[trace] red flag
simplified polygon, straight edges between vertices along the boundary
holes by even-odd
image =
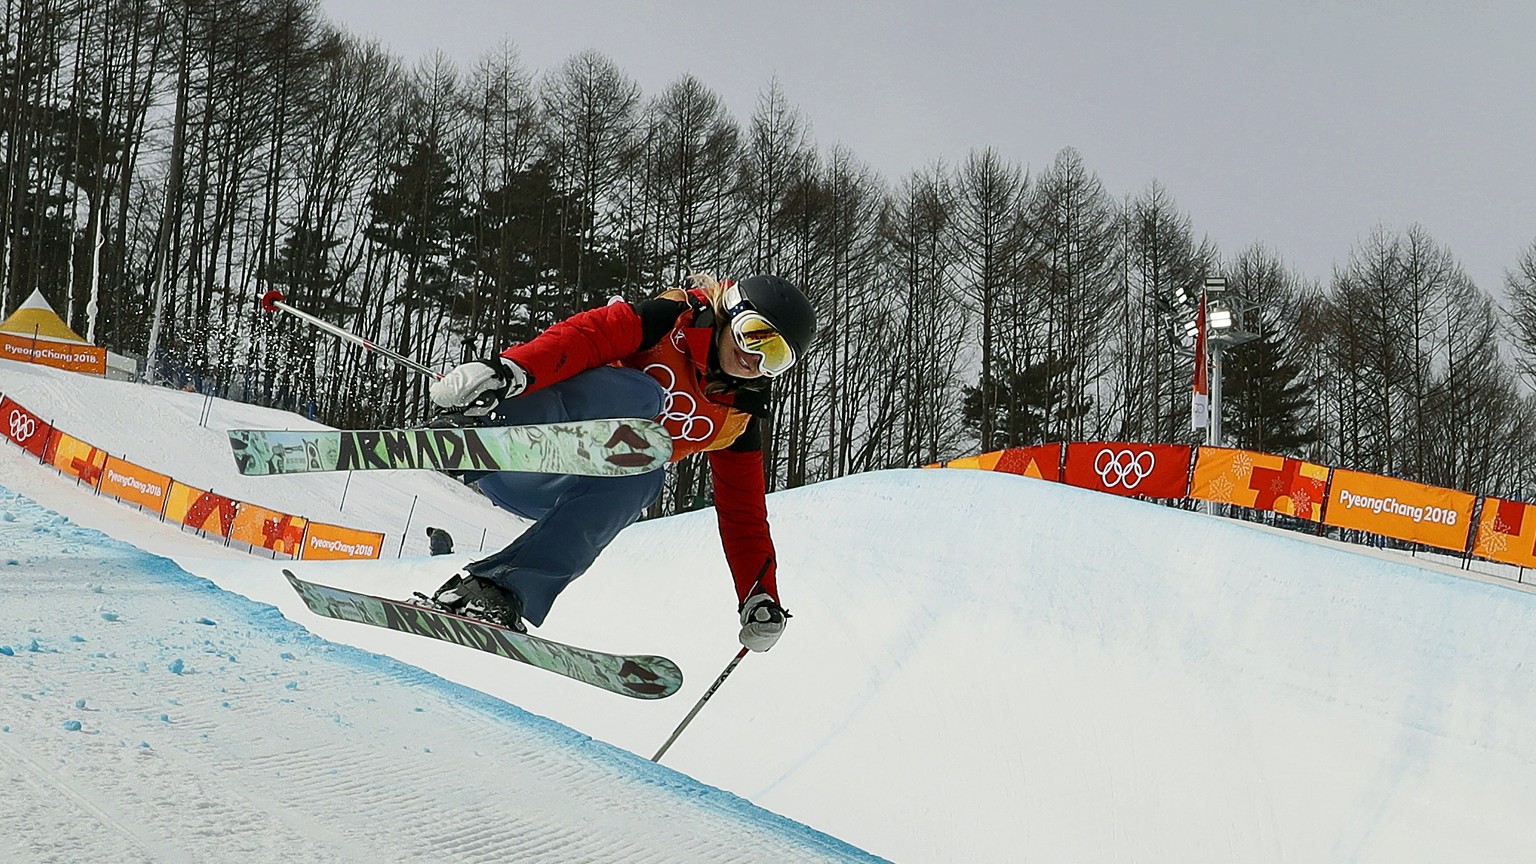
[[[1207,366],[1206,323],[1206,298],[1202,290],[1197,311],[1194,368],[1194,378],[1192,400],[1191,429],[1196,430],[1206,428],[1209,421],[1209,392]]]

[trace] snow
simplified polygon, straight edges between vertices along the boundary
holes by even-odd
[[[1536,838],[1536,740],[1526,729],[1536,704],[1536,598],[1514,582],[1469,578],[1444,566],[1027,479],[976,471],[882,471],[774,494],[769,501],[791,627],[773,652],[747,657],[657,767],[648,760],[736,652],[734,600],[709,510],[634,525],[561,600],[541,634],[602,649],[666,654],[685,669],[683,691],[657,703],[627,699],[471,650],[310,615],[271,561],[221,547],[84,491],[13,446],[0,448],[0,740],[0,860],[238,860],[859,861],[1357,861],[1526,860]],[[386,534],[386,555],[395,555],[412,508],[403,558],[361,563],[295,563],[310,580],[391,595],[434,587],[459,564],[513,537],[522,524],[446,478],[421,472],[257,479],[236,476],[220,430],[235,427],[305,428],[300,417],[175,392],[0,362],[0,389],[73,434],[155,470],[256,504]],[[461,552],[426,558],[425,525],[451,530]]]
[[[0,494],[15,557],[0,590],[7,646],[3,693],[7,720],[0,742],[8,806],[0,810],[0,857],[7,861],[226,861],[329,860],[731,861],[747,848],[784,861],[860,860],[864,856],[720,791],[703,787],[562,727],[387,658],[331,646],[283,619],[275,610],[219,590],[166,560],[105,538],[9,491]]]

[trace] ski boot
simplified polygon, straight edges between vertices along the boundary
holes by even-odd
[[[505,589],[488,579],[468,574],[455,574],[429,598],[422,598],[449,612],[493,624],[520,633],[528,633],[522,618],[522,600],[515,591]]]

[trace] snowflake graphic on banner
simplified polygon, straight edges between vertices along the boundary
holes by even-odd
[[[1232,480],[1226,476],[1222,476],[1212,481],[1211,486],[1211,493],[1214,499],[1223,502],[1233,502],[1233,493],[1236,487]]]
[[[1496,521],[1493,531],[1487,532],[1479,540],[1475,553],[1489,558],[1508,551],[1510,535],[1499,530],[1500,527]]]
[[[1251,475],[1255,464],[1251,454],[1244,452],[1235,453],[1232,463],[1233,474],[1239,478],[1245,478]]]

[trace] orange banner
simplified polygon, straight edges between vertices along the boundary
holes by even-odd
[[[105,453],[87,442],[56,430],[8,397],[0,396],[0,420],[7,438],[67,474],[119,500],[139,506],[171,522],[291,556],[312,559],[379,559],[384,534],[319,523],[189,486],[170,477]]]
[[[115,457],[111,457],[106,460],[99,489],[104,494],[111,495],[122,501],[137,505],[158,514],[163,510],[170,487],[171,478]]]
[[[1235,449],[1201,446],[1198,451],[1189,497],[1279,513],[1319,522],[1328,478],[1329,467],[1282,456]]]
[[[924,467],[940,467],[997,471],[1059,482],[1062,445],[1058,443],[1001,450],[930,465]]]
[[[1487,497],[1484,501],[1473,553],[1484,558],[1525,567],[1536,567],[1536,510],[1523,502]]]
[[[30,362],[71,371],[100,375],[104,375],[106,370],[106,349],[88,345],[54,341],[0,332],[0,358],[21,362]]]
[[[307,560],[374,559],[379,558],[384,535],[380,533],[362,531],[318,522],[309,522],[300,557]]]
[[[1000,458],[1002,451],[989,452],[970,457],[964,457],[946,462],[933,464],[925,467],[943,467],[960,469],[993,470]]]
[[[229,535],[231,539],[247,543],[254,547],[265,548],[281,553],[296,557],[304,534],[305,519],[245,502],[237,502],[236,513]]]
[[[61,471],[77,478],[82,482],[93,487],[99,483],[102,469],[106,461],[108,454],[83,441],[56,430],[48,445],[46,460]]]
[[[164,514],[165,519],[200,530],[227,537],[232,527],[235,516],[235,502],[231,499],[172,480]]]
[[[1001,452],[1000,457],[992,470],[1056,482],[1061,482],[1061,469],[1062,445],[1059,443],[1007,449]]]
[[[1335,469],[1327,502],[1325,523],[1332,526],[1362,530],[1381,535],[1456,551],[1465,549],[1470,530],[1475,496],[1466,493],[1378,475]]]

